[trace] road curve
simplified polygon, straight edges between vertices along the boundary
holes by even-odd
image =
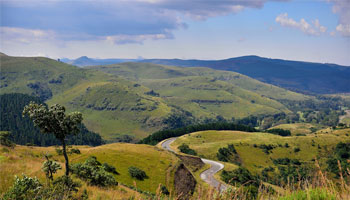
[[[200,178],[213,187],[219,189],[220,191],[224,191],[228,188],[227,187],[226,185],[219,182],[214,176],[216,173],[224,168],[224,165],[218,162],[201,158],[201,159],[205,164],[209,164],[211,167],[200,174]],[[172,152],[176,153],[169,145],[177,139],[177,137],[174,138],[171,138],[165,141],[161,144],[162,148]]]

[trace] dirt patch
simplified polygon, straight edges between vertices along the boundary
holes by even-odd
[[[200,169],[205,165],[199,157],[188,156],[184,155],[177,155],[182,161],[185,165],[187,167],[193,172],[195,172]]]
[[[197,183],[195,179],[189,170],[187,169],[185,165],[181,163],[177,169],[176,170],[174,180],[175,191],[178,198],[178,199],[185,200],[189,199],[193,194]]]

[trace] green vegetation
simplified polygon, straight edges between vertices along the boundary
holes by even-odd
[[[327,168],[330,172],[334,173],[336,177],[345,176],[347,173],[347,169],[350,169],[350,161],[349,163],[350,155],[350,143],[345,143],[341,142],[336,145],[333,155],[327,160]]]
[[[27,105],[32,101],[38,104],[42,104],[46,107],[49,107],[42,102],[39,98],[30,96],[25,94],[12,93],[10,94],[6,94],[0,95],[0,130],[7,131],[11,132],[9,139],[10,140],[17,144],[26,145],[30,143],[31,144],[39,146],[45,146],[56,145],[60,144],[60,141],[56,139],[53,134],[41,134],[39,128],[35,127],[32,121],[27,117],[22,117],[23,108]],[[104,143],[100,135],[90,131],[81,123],[79,133],[75,135],[71,135],[67,136],[67,144],[74,145],[88,145],[95,146],[100,145]]]
[[[240,165],[239,157],[237,153],[236,149],[235,149],[233,144],[228,144],[227,148],[224,147],[220,148],[219,149],[217,155],[217,159],[220,161],[226,162],[230,162],[235,164]]]
[[[276,128],[272,129],[268,129],[266,132],[282,136],[291,136],[291,132],[288,130],[287,130]]]
[[[191,155],[197,155],[196,151],[195,151],[192,149],[186,144],[183,144],[181,145],[177,148],[181,151],[180,152]]]
[[[97,161],[96,157],[92,156],[91,156],[83,163],[77,163],[73,165],[72,166],[72,173],[76,175],[80,178],[88,182],[89,184],[97,186],[101,186],[103,187],[117,185],[118,183],[115,179],[112,174],[107,171],[111,169],[107,163],[107,166],[110,168],[105,168],[106,165],[103,165],[99,162]],[[114,170],[116,173],[115,169],[114,167]]]
[[[187,144],[200,155],[204,158],[214,160],[219,160],[217,155],[220,148],[227,148],[229,144],[233,144],[236,151],[239,157],[241,165],[248,169],[253,174],[261,174],[262,169],[272,167],[276,169],[274,171],[278,173],[278,166],[274,164],[274,160],[279,159],[287,158],[291,160],[297,159],[301,163],[314,168],[314,161],[315,157],[323,168],[327,167],[326,161],[328,156],[332,154],[332,148],[335,148],[339,142],[350,143],[350,137],[346,135],[350,132],[350,129],[340,129],[332,131],[332,134],[310,134],[304,137],[291,136],[289,137],[283,137],[267,133],[253,132],[229,131],[205,131],[193,133],[179,137],[176,141],[171,144],[172,148],[175,149],[183,143]],[[299,151],[295,153],[293,149],[298,149]],[[290,163],[294,166],[298,162]],[[273,175],[269,172],[272,177]]]
[[[134,178],[135,178],[142,181],[147,178],[149,177],[146,174],[146,172],[136,167],[132,166],[128,168],[128,171],[131,177]]]
[[[38,127],[43,134],[54,134],[57,139],[61,142],[62,146],[63,153],[65,160],[65,171],[66,169],[65,175],[69,177],[69,162],[66,149],[66,142],[65,140],[68,135],[72,134],[76,134],[80,131],[78,126],[81,122],[83,118],[82,119],[82,114],[78,112],[74,112],[66,115],[65,112],[65,107],[58,104],[53,105],[48,109],[44,105],[31,102],[29,105],[25,106],[23,111],[23,115],[28,115],[33,122],[36,127]]]
[[[159,142],[172,137],[176,137],[184,135],[190,133],[199,131],[210,130],[237,130],[250,132],[254,132],[257,130],[249,126],[244,125],[240,125],[235,123],[219,122],[215,122],[217,123],[212,123],[202,124],[192,125],[181,128],[179,128],[172,130],[165,130],[156,132],[141,140],[139,143],[155,145]]]

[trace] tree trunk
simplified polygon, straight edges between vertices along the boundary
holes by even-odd
[[[64,140],[65,139],[61,140],[63,149],[63,153],[65,160],[65,165],[66,169],[65,174],[68,178],[69,174],[69,162],[66,150],[66,144]]]

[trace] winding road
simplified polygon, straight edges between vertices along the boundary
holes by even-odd
[[[220,191],[224,191],[228,188],[227,187],[226,185],[219,182],[214,176],[216,173],[224,168],[224,165],[218,162],[201,158],[202,162],[206,163],[204,164],[209,164],[211,167],[200,174],[201,179],[213,187],[219,189]],[[162,148],[172,152],[176,153],[169,145],[177,139],[177,137],[174,138],[171,138],[165,141],[161,144]]]

